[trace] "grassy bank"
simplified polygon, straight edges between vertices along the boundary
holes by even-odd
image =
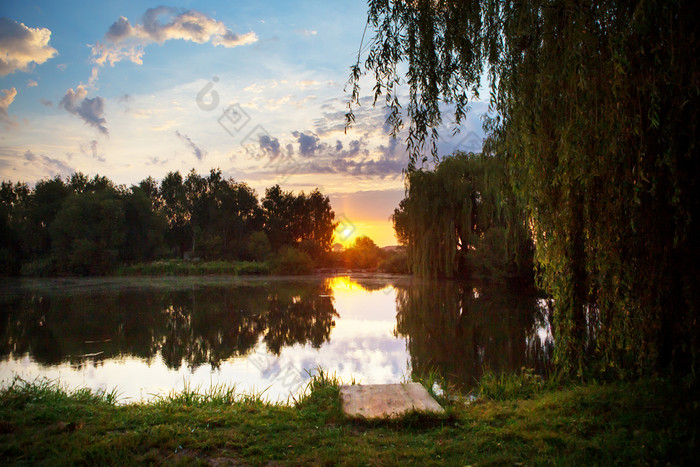
[[[338,398],[338,381],[322,377],[312,380],[306,396],[290,406],[273,405],[256,396],[239,396],[227,388],[217,388],[203,395],[189,390],[146,404],[116,405],[114,393],[96,394],[83,390],[68,392],[48,383],[17,381],[0,391],[0,464],[72,464],[195,463],[225,465],[281,463],[288,464],[397,464],[401,463],[465,465],[490,464],[571,464],[656,463],[688,464],[697,461],[699,405],[697,393],[689,387],[660,380],[602,385],[593,384],[541,390],[524,399],[482,400],[468,404],[462,400],[439,399],[448,412],[444,418],[430,419],[413,414],[398,421],[373,423],[343,419]]]
[[[166,275],[173,276],[202,275],[266,275],[271,273],[271,265],[267,262],[229,261],[213,261],[195,262],[172,259],[151,262],[147,263],[141,263],[119,267],[115,274],[119,276],[162,276]]]

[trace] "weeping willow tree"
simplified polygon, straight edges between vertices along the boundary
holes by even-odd
[[[517,276],[526,277],[532,274],[532,244],[525,226],[525,212],[518,203],[507,180],[504,163],[501,158],[479,154],[458,153],[453,156],[443,158],[433,170],[417,170],[409,172],[407,179],[407,195],[392,216],[397,237],[408,247],[408,261],[413,274],[426,277],[474,277],[502,279]]]
[[[486,76],[490,89],[489,150],[505,156],[514,188],[526,206],[536,247],[539,282],[555,302],[554,326],[558,364],[575,373],[617,374],[623,377],[666,370],[695,375],[700,362],[699,269],[700,209],[698,127],[700,80],[696,2],[689,0],[650,1],[508,0],[370,0],[368,26],[375,31],[365,61],[352,66],[352,98],[347,122],[353,122],[352,102],[359,104],[361,76],[369,70],[374,76],[375,101],[383,96],[390,109],[388,121],[397,133],[408,116],[408,148],[413,155],[407,171],[415,171],[420,152],[430,145],[435,156],[435,142],[443,111],[449,108],[458,126]],[[409,102],[401,107],[399,97],[404,69]],[[449,221],[437,219],[436,240],[449,230]],[[439,261],[449,263],[454,254],[447,251]]]

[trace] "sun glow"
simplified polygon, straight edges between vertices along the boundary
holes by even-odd
[[[395,236],[392,223],[388,221],[367,220],[352,222],[346,219],[340,219],[339,224],[334,233],[334,243],[340,243],[346,248],[350,247],[358,236],[369,236],[379,247],[394,245],[398,243]]]

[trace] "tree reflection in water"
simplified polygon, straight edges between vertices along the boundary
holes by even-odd
[[[500,284],[466,284],[449,281],[437,282],[425,281],[397,289],[397,333],[406,337],[411,359],[411,364],[413,375],[424,376],[436,371],[445,378],[447,382],[465,390],[471,388],[487,367],[496,372],[506,370],[519,370],[523,367],[533,368],[542,375],[548,369],[553,343],[549,330],[547,309],[531,290]]]
[[[279,356],[282,347],[308,342],[315,348],[319,348],[323,343],[328,342],[331,330],[335,325],[335,319],[338,315],[333,305],[330,286],[325,282],[314,288],[298,288],[287,285],[275,287],[268,297],[267,330],[264,338],[269,352]]]
[[[26,354],[44,367],[66,362],[78,368],[88,362],[98,365],[109,359],[123,357],[138,357],[148,362],[160,355],[167,367],[175,370],[186,364],[192,371],[204,364],[216,369],[226,359],[248,355],[262,337],[270,352],[278,354],[283,346],[309,343],[317,348],[328,340],[337,316],[331,297],[331,290],[325,282],[263,282],[233,286],[194,286],[188,289],[156,288],[122,288],[75,291],[71,293],[39,292],[6,294],[0,301],[0,359],[18,358]]]
[[[205,280],[184,281],[164,286],[163,281],[151,280],[145,285],[134,286],[134,281],[95,287],[95,281],[77,281],[74,287],[57,286],[45,290],[40,287],[3,287],[0,296],[0,360],[17,360],[25,356],[45,367],[68,363],[79,369],[87,364],[100,365],[111,359],[135,357],[149,363],[160,358],[168,369],[178,370],[184,366],[193,371],[205,365],[217,370],[228,359],[248,356],[263,344],[270,356],[280,356],[286,347],[307,344],[317,349],[327,343],[338,317],[333,296],[340,290],[354,290],[342,301],[349,325],[338,345],[346,345],[353,339],[374,342],[361,332],[358,338],[352,329],[361,321],[365,328],[379,322],[366,319],[367,307],[386,307],[385,294],[396,294],[396,338],[406,340],[413,373],[421,376],[435,369],[451,383],[468,389],[487,367],[497,371],[531,367],[542,373],[546,370],[551,353],[552,341],[545,308],[532,292],[504,285],[412,281],[408,279],[368,278],[340,278],[323,280],[267,279],[214,282]],[[344,366],[351,357],[331,346],[326,365]],[[362,374],[372,374],[369,361],[355,368]],[[363,348],[366,352],[386,351],[388,343],[382,339],[382,348]],[[389,304],[388,316],[393,318],[394,304],[391,298]],[[373,292],[380,300],[368,298]]]

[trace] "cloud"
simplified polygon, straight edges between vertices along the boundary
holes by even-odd
[[[312,134],[313,143],[309,144],[308,137],[304,148],[302,137],[303,133],[299,133],[300,152],[305,149],[307,156],[315,156],[310,166],[311,171],[316,171],[320,173],[326,173],[345,174],[360,177],[396,178],[402,175],[402,171],[407,164],[407,160],[402,160],[403,153],[396,150],[398,142],[391,137],[388,146],[380,145],[371,150],[367,148],[368,142],[363,139],[357,139],[344,143],[337,139],[334,144],[329,144]]]
[[[321,107],[323,111],[320,117],[314,119],[314,131],[321,136],[327,136],[334,133],[339,134],[346,134],[346,124],[345,116],[347,109],[339,110],[339,107],[347,107],[347,101],[340,98],[334,98],[326,101]],[[356,132],[378,134],[380,132],[387,135],[388,131],[384,127],[386,117],[386,113],[377,108],[372,106],[373,98],[361,98],[361,105],[354,109],[356,120],[352,126],[351,131]]]
[[[88,79],[88,87],[92,89],[92,88],[96,88],[96,84],[98,77],[98,67],[93,67],[91,71],[91,75]]]
[[[207,152],[198,147],[187,135],[183,134],[176,130],[175,132],[176,136],[186,143],[193,153],[198,160],[202,161],[207,154]]]
[[[8,18],[0,18],[0,76],[5,76],[18,70],[23,71],[30,71],[32,63],[42,64],[57,54],[57,50],[49,45],[51,31],[46,28],[30,28]]]
[[[349,149],[345,150],[341,155],[346,158],[349,157],[355,157],[361,155],[368,156],[368,151],[363,149],[363,143],[359,140],[352,140],[349,144]],[[335,147],[338,147],[337,143]]]
[[[243,34],[237,34],[227,28],[223,23],[195,10],[184,10],[163,6],[147,9],[142,18],[143,24],[131,24],[127,18],[121,17],[110,26],[105,35],[103,43],[99,42],[91,48],[94,62],[100,65],[107,63],[111,65],[123,60],[128,60],[137,64],[143,64],[144,47],[153,43],[162,44],[167,41],[177,39],[195,42],[200,44],[208,43],[229,48],[255,43],[258,39],[253,31]]]
[[[383,158],[378,160],[368,159],[359,161],[355,161],[342,158],[337,158],[330,162],[330,167],[334,173],[342,173],[355,176],[366,177],[378,177],[382,179],[387,177],[396,178],[402,175],[402,171],[405,166],[405,162],[385,159]]]
[[[306,134],[294,130],[293,134],[299,144],[299,154],[303,157],[311,157],[326,150],[328,146],[324,143],[321,143],[319,137],[313,133]]]
[[[86,123],[96,128],[103,134],[109,134],[106,125],[106,120],[104,117],[104,98],[98,96],[94,98],[87,98],[87,89],[83,84],[77,86],[75,90],[68,89],[58,106],[79,117]]]
[[[311,131],[292,131],[297,148],[296,154],[302,159],[292,160],[295,153],[293,144],[289,142],[285,145],[275,138],[265,135],[260,135],[260,153],[272,159],[281,154],[289,166],[294,166],[295,173],[318,174],[341,174],[365,178],[397,178],[401,176],[407,163],[404,152],[396,149],[400,147],[396,140],[390,138],[388,144],[375,146],[370,151],[367,139],[356,139],[343,142],[337,139],[326,141]],[[275,168],[279,173],[279,166]]]
[[[80,145],[80,150],[85,154],[90,154],[95,159],[100,162],[105,162],[105,158],[104,155],[99,153],[98,146],[98,141],[92,140],[88,143]]]
[[[34,80],[30,79],[27,82],[27,88],[34,87],[38,86],[38,82]]]
[[[47,107],[51,107],[53,106],[53,102],[49,100],[41,98],[40,101],[42,104],[43,105]]]
[[[392,160],[398,157],[406,155],[405,150],[401,153],[397,153],[397,148],[402,149],[402,145],[400,147],[398,138],[389,137],[387,146],[381,145],[377,148],[383,155],[383,157]]]
[[[48,157],[44,155],[36,155],[29,150],[24,153],[25,165],[31,164],[34,168],[39,168],[39,171],[47,174],[51,176],[58,175],[63,177],[67,177],[76,172],[74,168],[68,165],[64,162],[58,159]]]
[[[146,163],[147,165],[162,166],[166,164],[169,160],[170,159],[166,159],[162,160],[160,158],[156,157],[149,157],[147,162]]]
[[[281,153],[281,147],[278,139],[265,134],[259,136],[259,138],[261,151],[268,157],[271,159],[277,158]]]
[[[311,87],[320,85],[319,81],[313,80],[301,80],[296,82],[297,86],[301,87],[302,88]]]
[[[317,33],[317,31],[315,30],[301,29],[303,30],[296,30],[297,33],[303,36],[309,37],[310,36],[315,36]]]
[[[8,112],[9,107],[13,102],[17,94],[17,90],[13,86],[13,88],[1,90],[0,93],[0,122],[7,128],[11,127],[16,125],[16,119],[10,116]]]

